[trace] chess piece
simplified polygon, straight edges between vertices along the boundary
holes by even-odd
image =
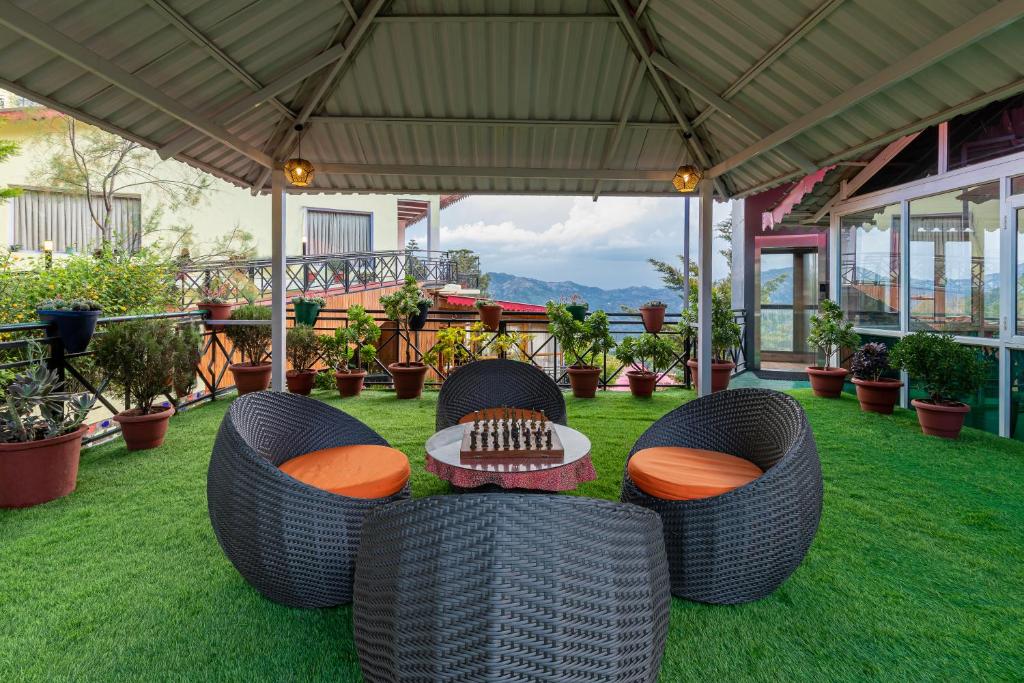
[[[549,429],[545,432],[546,436],[546,448],[550,450],[552,447],[552,431]]]
[[[474,451],[478,450],[477,443],[478,434],[475,429],[470,432],[470,450]]]
[[[526,450],[531,450],[531,433],[528,427],[523,430],[524,442],[524,446]]]

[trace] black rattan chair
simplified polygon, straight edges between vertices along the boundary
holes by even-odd
[[[532,364],[504,359],[493,359],[472,362],[453,371],[443,384],[438,396],[436,426],[438,431],[456,424],[465,416],[474,411],[505,406],[544,411],[548,419],[562,425],[566,425],[566,409],[564,397],[558,386],[544,371]]]
[[[658,446],[679,446],[713,450],[741,457],[759,466],[765,473],[749,484],[713,498],[677,501],[654,498],[639,490],[626,472],[620,499],[654,510],[661,515],[671,573],[672,594],[699,602],[727,604],[757,600],[775,591],[801,563],[817,532],[822,506],[822,474],[814,438],[802,407],[792,397],[764,389],[735,389],[692,400],[656,421],[637,441],[628,457],[643,449]]]
[[[656,681],[667,634],[669,614],[668,571],[659,516],[639,507],[578,497],[497,493],[430,497],[381,507],[367,515],[357,561],[353,616],[356,645],[365,680],[371,682],[410,683],[587,681],[591,683],[648,683]]]
[[[303,396],[266,391],[238,397],[225,415],[216,439],[208,471],[208,509],[215,535],[229,560],[249,583],[271,600],[295,607],[325,607],[351,602],[354,563],[363,519],[368,511],[382,504],[409,497],[409,485],[392,497],[368,500],[345,497],[304,484],[281,472],[277,466],[293,457],[328,447],[350,445],[388,445],[384,439],[356,419],[321,402]]]

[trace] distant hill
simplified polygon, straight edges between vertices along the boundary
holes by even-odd
[[[617,313],[623,305],[634,309],[650,300],[660,300],[669,305],[671,311],[677,312],[681,304],[680,295],[666,288],[654,288],[641,286],[615,289],[605,289],[583,285],[570,281],[552,282],[502,273],[493,272],[488,274],[490,278],[489,294],[495,299],[542,305],[551,300],[557,301],[561,298],[577,294],[589,303],[591,310],[603,310]]]

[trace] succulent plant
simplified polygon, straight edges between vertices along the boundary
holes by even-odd
[[[28,366],[16,375],[12,382],[6,387],[4,403],[0,403],[0,443],[22,443],[61,436],[75,431],[81,426],[95,402],[95,397],[87,393],[60,392],[61,381],[58,373],[46,367],[44,350],[37,342],[30,342],[27,348]]]
[[[101,306],[97,301],[90,299],[72,299],[68,300],[57,298],[52,299],[45,299],[39,302],[36,306],[36,310],[69,311],[101,311]]]

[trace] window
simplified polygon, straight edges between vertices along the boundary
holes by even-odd
[[[1024,175],[1020,175],[1022,176],[1017,176],[1010,179],[1010,195],[1015,195],[1024,194]]]
[[[978,110],[955,117],[949,123],[949,144],[948,167],[954,169],[1024,151],[1024,95],[1019,95],[992,103]]]
[[[47,191],[23,189],[21,193],[11,201],[12,211],[12,228],[11,243],[20,245],[26,250],[38,250],[44,240],[53,240],[55,252],[63,252],[72,249],[87,251],[96,247],[102,240],[101,230],[93,219],[93,214],[102,222],[106,212],[102,199],[96,195],[92,199],[92,215],[87,197],[56,191]],[[141,201],[139,197],[125,196],[114,196],[109,222],[112,242],[124,248],[136,250],[141,246]]]
[[[995,181],[910,201],[910,330],[933,330],[967,336],[991,337],[998,336],[1000,268],[999,262],[1000,218],[999,183]]]
[[[1015,210],[1016,228],[1017,255],[1016,276],[1016,311],[1017,315],[1016,332],[1019,335],[1024,335],[1024,208],[1019,208]]]
[[[899,330],[900,288],[900,203],[843,216],[840,220],[841,304],[847,318],[857,326]]]
[[[368,214],[316,209],[307,209],[305,219],[305,233],[307,240],[307,254],[313,255],[322,254],[338,254],[367,252],[371,250],[372,215]]]

